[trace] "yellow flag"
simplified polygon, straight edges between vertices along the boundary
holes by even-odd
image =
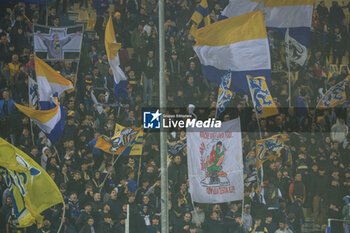
[[[350,79],[346,78],[345,80],[338,83],[330,88],[325,94],[319,102],[316,107],[317,108],[328,108],[337,106],[345,103],[347,99],[346,98],[346,84]]]
[[[271,160],[277,158],[280,154],[281,151],[284,147],[284,143],[287,139],[288,138],[286,134],[278,134],[271,137],[265,139],[257,140],[256,143],[256,164],[257,168],[260,168],[263,163],[268,160]]]
[[[142,150],[143,132],[141,128],[131,127],[126,127],[116,124],[115,132],[113,137],[108,137],[104,135],[100,136],[97,141],[96,147],[108,153],[115,154],[120,154],[122,153],[126,155],[142,155]]]
[[[257,116],[257,118],[264,118],[278,114],[278,110],[277,107],[273,101],[272,97],[267,86],[265,79],[265,77],[254,77],[247,75],[247,79],[251,94]]]
[[[142,154],[143,133],[143,132],[142,128],[134,128],[139,130],[139,132],[136,136],[134,140],[134,142],[132,142],[124,149],[123,153],[124,155],[137,156],[141,156]],[[115,135],[119,132],[117,131],[121,131],[127,127],[121,126],[123,125],[116,124],[115,127],[115,131],[114,133]]]
[[[65,202],[58,188],[50,176],[48,175],[44,169],[23,152],[0,137],[0,173],[4,178],[6,184],[9,188],[14,210],[15,220],[17,227],[26,227],[30,226],[36,222],[41,223],[44,218],[39,214],[54,205]]]
[[[113,59],[117,56],[118,52],[121,47],[121,43],[117,43],[116,40],[113,24],[112,18],[111,15],[106,26],[105,35],[105,45],[107,56],[109,59]]]

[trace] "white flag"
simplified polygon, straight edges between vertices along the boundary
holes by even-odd
[[[37,109],[39,100],[38,97],[38,87],[37,82],[33,79],[29,77],[28,79],[29,101],[30,106],[34,108],[35,109]]]
[[[293,62],[298,64],[302,66],[304,65],[307,58],[307,48],[303,45],[297,41],[297,40],[290,36],[289,31],[289,27],[286,32],[285,36],[287,63],[288,67],[290,66],[290,62]]]
[[[234,201],[243,199],[244,186],[243,181],[243,173],[242,150],[241,136],[240,119],[238,118],[230,121],[223,122],[221,128],[211,128],[205,129],[191,128],[187,130],[188,150],[188,171],[192,201],[200,203],[220,203]]]

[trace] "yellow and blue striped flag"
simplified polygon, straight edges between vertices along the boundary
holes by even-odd
[[[55,99],[55,103],[50,103],[50,105],[53,105],[53,108],[46,110],[37,110],[15,103],[15,106],[23,113],[27,116],[31,118],[36,125],[44,132],[50,140],[52,144],[59,140],[63,132],[65,123],[65,117],[63,108],[57,98],[53,98]]]
[[[43,217],[39,214],[54,205],[64,202],[62,195],[51,177],[47,174],[45,170],[27,155],[23,152],[0,137],[0,173],[3,177],[5,182],[9,189],[14,209],[13,215],[15,219],[12,219],[16,226],[17,227],[26,227],[30,226],[36,222],[41,224]]]
[[[63,92],[68,91],[73,91],[73,83],[66,79],[58,73],[46,63],[38,57],[35,57],[35,67],[38,90],[38,94],[40,103],[40,110],[47,110],[51,108],[51,103],[52,97],[59,97]]]
[[[111,67],[113,73],[114,81],[114,95],[117,101],[118,99],[119,101],[120,97],[127,97],[128,93],[127,92],[127,88],[128,82],[124,72],[123,71],[120,67],[120,62],[118,52],[119,51],[121,47],[121,43],[117,43],[115,33],[115,32],[111,15],[106,26],[105,35],[105,47],[110,67]]]
[[[201,62],[203,74],[208,80],[220,84],[222,78],[227,72],[231,71],[232,75],[232,80],[230,90],[243,94],[249,94],[249,89],[245,75],[258,76],[264,76],[268,85],[270,86],[271,69],[270,52],[267,38],[267,34],[262,11],[255,11],[250,13],[239,16],[226,19],[209,25],[196,31],[195,41],[197,42],[193,48]]]
[[[268,88],[264,77],[254,77],[247,75],[247,79],[252,99],[258,119],[263,118],[264,118],[278,114],[278,110],[277,107],[273,101],[273,100]]]

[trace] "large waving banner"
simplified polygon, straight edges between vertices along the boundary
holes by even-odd
[[[11,197],[13,207],[11,212],[12,222],[17,228],[32,226],[35,222],[42,223],[43,217],[41,213],[52,206],[64,202],[62,195],[55,183],[42,167],[36,163],[32,158],[0,137],[0,174],[8,187],[10,197]],[[14,233],[19,231],[10,231]]]
[[[216,128],[200,129],[192,128],[187,130],[188,152],[188,172],[190,183],[190,189],[192,200],[199,203],[220,203],[234,201],[243,199],[244,184],[243,183],[243,173],[242,150],[241,135],[240,120],[239,118],[229,121],[223,122],[221,128]]]
[[[80,53],[82,41],[83,26],[79,25],[67,27],[50,27],[41,25],[33,24],[34,34],[34,45],[35,55],[41,59],[45,61],[65,60],[70,61],[78,61],[80,57]]]

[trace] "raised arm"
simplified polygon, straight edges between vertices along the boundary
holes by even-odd
[[[37,35],[42,41],[46,41],[47,39],[46,38],[42,36],[40,32],[38,32]]]
[[[81,32],[79,31],[75,33],[74,34],[69,36],[70,39],[72,39],[77,36],[81,35]]]

